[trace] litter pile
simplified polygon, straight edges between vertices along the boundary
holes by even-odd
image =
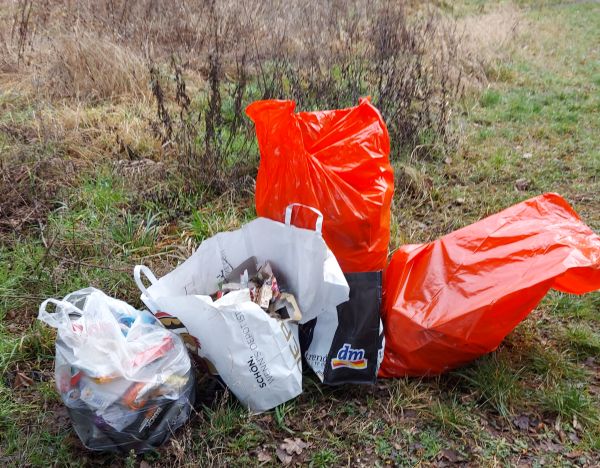
[[[235,231],[221,233],[202,242],[193,255],[171,272],[159,279],[145,266],[138,265],[134,270],[134,278],[142,293],[141,299],[168,329],[183,336],[191,352],[206,361],[208,368],[214,369],[230,390],[250,411],[259,412],[268,410],[300,394],[302,390],[302,352],[299,339],[299,327],[312,320],[336,312],[338,306],[349,300],[349,285],[335,258],[321,236],[322,217],[319,212],[313,229],[302,229],[291,225],[292,211],[306,207],[289,205],[284,223],[265,218],[257,218]],[[320,340],[329,349],[332,337],[323,336]],[[149,287],[144,286],[143,275],[149,283]]]
[[[302,363],[307,364],[324,384],[374,383],[378,377],[438,374],[494,350],[509,332],[530,313],[550,288],[577,294],[600,289],[600,240],[559,195],[545,193],[427,244],[401,246],[387,263],[394,175],[389,160],[390,139],[382,117],[366,98],[357,106],[342,110],[294,113],[294,102],[273,100],[253,102],[246,112],[255,123],[261,157],[256,187],[257,218],[235,231],[221,233],[201,243],[190,258],[159,279],[144,265],[134,267],[134,278],[148,311],[139,311],[92,288],[70,294],[61,301],[50,299],[41,304],[39,319],[58,329],[56,348],[56,383],[79,437],[90,450],[145,450],[162,444],[174,430],[188,419],[194,396],[194,374],[187,351],[221,379],[242,404],[254,413],[270,410],[302,393]],[[49,302],[57,305],[54,314],[45,311]]]
[[[76,432],[86,447],[96,450],[110,450],[116,448],[125,452],[132,450],[142,452],[158,446],[168,439],[172,432],[187,420],[194,394],[194,376],[189,357],[180,338],[162,327],[155,317],[147,311],[140,311],[93,288],[87,288],[68,295],[63,301],[47,300],[40,307],[39,319],[57,329],[56,354],[56,385],[63,401],[69,411]],[[46,309],[51,302],[56,306],[56,312],[50,313]]]
[[[251,257],[232,270],[227,276],[217,292],[211,296],[215,301],[230,292],[248,288],[251,301],[257,304],[272,317],[281,320],[291,320],[297,322],[303,317],[293,294],[287,291],[286,286],[277,281],[271,265],[268,261],[261,266],[257,264],[256,257]]]

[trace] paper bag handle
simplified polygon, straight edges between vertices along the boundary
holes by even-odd
[[[134,279],[136,284],[142,293],[149,299],[151,299],[151,296],[146,287],[143,283],[141,276],[142,272],[146,278],[150,283],[152,285],[158,281],[156,277],[153,273],[147,266],[143,265],[136,265],[134,268]]]
[[[291,226],[291,220],[293,209],[295,206],[307,208],[313,212],[317,215],[317,220],[315,224],[315,231],[321,234],[322,230],[323,220],[323,216],[321,212],[315,208],[310,206],[299,203],[293,203],[288,205],[285,212],[285,226]]]

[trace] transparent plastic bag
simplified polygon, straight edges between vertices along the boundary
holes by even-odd
[[[89,449],[106,451],[143,452],[156,447],[165,442],[172,432],[188,420],[194,396],[194,374],[186,349],[180,338],[165,328],[148,311],[139,311],[122,301],[111,298],[95,288],[87,288],[68,295],[61,301],[49,299],[41,303],[38,319],[57,329],[55,372],[57,388],[69,412],[74,428],[84,445]],[[51,303],[56,306],[55,312],[49,312],[46,307]]]

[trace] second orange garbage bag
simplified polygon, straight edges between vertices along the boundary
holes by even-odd
[[[581,294],[600,289],[600,237],[588,228],[563,198],[550,193],[527,200],[428,244],[403,246],[393,256],[384,276],[384,305],[383,314],[386,342],[385,355],[379,374],[382,378],[407,375],[433,375],[461,365],[495,349],[509,332],[531,312],[550,288],[568,293]]]
[[[253,102],[245,111],[254,122],[261,156],[256,186],[256,207],[258,215],[281,221],[286,207],[294,202],[316,208],[323,213],[323,237],[345,273],[383,270],[386,265],[390,232],[390,208],[393,192],[393,173],[389,161],[390,142],[387,129],[379,112],[367,99],[362,99],[357,107],[338,110],[294,113],[295,105],[294,101],[270,100]],[[309,211],[300,209],[294,213],[294,224],[303,227],[314,226],[314,221],[304,217],[312,215]]]

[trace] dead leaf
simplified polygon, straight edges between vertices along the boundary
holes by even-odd
[[[582,457],[583,453],[581,450],[575,450],[577,451],[572,451],[564,455],[570,459]]]
[[[303,441],[299,438],[290,439],[292,438],[286,438],[283,443],[280,444],[280,448],[286,452],[291,455],[295,454],[300,455],[305,448],[309,445]]]
[[[530,460],[526,459],[520,459],[517,465],[518,468],[529,468],[533,466],[532,462]]]
[[[575,433],[571,432],[569,432],[568,435],[569,440],[574,444],[579,444],[581,440]]]
[[[260,463],[264,463],[272,461],[272,457],[267,451],[263,450],[259,450],[257,453],[257,459]],[[291,456],[290,459],[291,461]]]
[[[285,451],[280,448],[276,448],[276,453],[278,458],[282,463],[286,465],[292,462],[292,456],[287,454]]]
[[[566,435],[565,433],[562,429],[558,431],[558,436],[562,444],[566,442]]]
[[[529,429],[530,422],[529,417],[525,415],[521,415],[513,420],[513,422],[517,428],[521,430],[526,431]]]
[[[33,379],[21,372],[17,372],[13,384],[13,388],[15,389],[23,387],[28,387],[33,384]]]
[[[519,191],[525,191],[529,188],[530,184],[529,180],[523,178],[515,181],[515,188]]]
[[[441,453],[443,458],[447,459],[448,461],[452,463],[456,463],[464,460],[460,453],[458,451],[450,449],[443,449]]]
[[[560,416],[558,416],[555,421],[554,424],[554,430],[558,432],[561,430],[561,420]]]
[[[545,441],[545,442],[541,444],[545,449],[547,451],[553,453],[559,453],[563,451],[565,447],[561,444],[556,443],[549,441]]]
[[[140,463],[139,468],[151,468],[151,466],[147,461],[143,460]]]
[[[540,432],[544,430],[546,426],[544,422],[536,420],[534,422],[534,431],[539,433]]]

